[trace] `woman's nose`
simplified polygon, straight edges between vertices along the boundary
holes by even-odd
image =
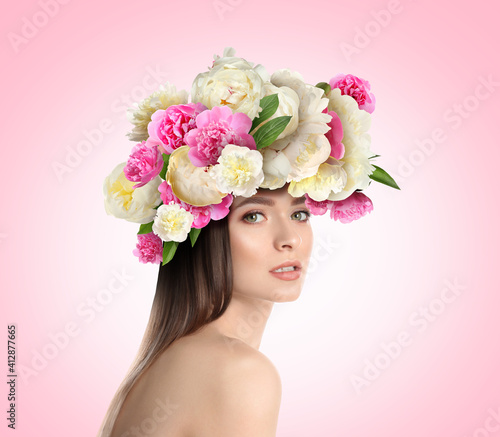
[[[287,250],[296,249],[301,245],[302,239],[294,224],[291,219],[276,222],[275,224],[274,231],[274,245],[277,250]]]

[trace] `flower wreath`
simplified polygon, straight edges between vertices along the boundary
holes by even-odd
[[[270,76],[263,67],[234,56],[234,48],[225,48],[222,58],[215,54],[213,65],[208,71],[197,75],[192,86],[190,104],[187,91],[179,91],[168,82],[151,95],[128,110],[127,115],[134,128],[127,136],[135,142],[128,160],[117,165],[104,182],[105,210],[110,215],[140,224],[137,246],[133,252],[142,263],[166,264],[172,259],[179,243],[189,238],[193,246],[201,230],[209,221],[223,219],[228,213],[234,195],[248,197],[254,195],[258,188],[279,189],[289,182],[288,191],[294,197],[305,196],[307,206],[313,215],[321,215],[329,211],[332,218],[346,224],[365,215],[373,209],[372,201],[362,192],[373,180],[399,189],[393,178],[381,168],[371,164],[370,160],[379,156],[371,154],[369,130],[375,103],[369,82],[353,75],[338,74],[327,83],[321,82],[315,86],[305,83],[300,74],[286,69],[279,70]]]

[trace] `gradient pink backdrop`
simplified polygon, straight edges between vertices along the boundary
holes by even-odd
[[[150,69],[160,71],[159,82],[169,81],[188,92],[196,74],[207,69],[214,54],[231,45],[238,56],[265,66],[269,73],[283,67],[300,71],[309,84],[327,80],[340,71],[368,79],[377,98],[371,131],[373,152],[382,155],[376,162],[392,174],[401,185],[401,192],[373,183],[367,192],[376,207],[371,215],[347,226],[322,218],[313,218],[319,267],[308,277],[302,296],[294,303],[276,305],[260,348],[274,363],[282,376],[283,394],[278,431],[280,437],[322,436],[458,437],[500,435],[500,302],[498,272],[498,114],[500,76],[497,46],[499,40],[498,7],[494,1],[458,6],[458,2],[421,0],[337,2],[314,0],[298,3],[257,0],[108,2],[70,1],[45,13],[42,1],[11,2],[2,15],[2,114],[4,137],[0,255],[2,259],[2,326],[5,345],[8,323],[17,324],[18,367],[33,368],[38,353],[52,351],[53,357],[17,381],[17,431],[9,431],[4,420],[0,435],[95,436],[111,398],[134,357],[148,318],[158,267],[140,265],[132,254],[137,226],[104,214],[101,182],[114,166],[126,159],[133,144],[125,136],[130,127],[125,118],[126,95],[140,99],[151,92]],[[362,375],[367,360],[374,362],[385,344],[395,341],[402,332],[408,332],[412,342],[358,394],[350,379]],[[114,271],[125,271],[131,278],[101,311],[92,314],[85,302],[106,287]],[[95,146],[73,169],[58,179],[54,170],[86,136],[85,132],[94,132]],[[447,281],[460,283],[463,291],[455,301],[440,307],[436,301]],[[428,305],[441,313],[420,331],[411,322],[414,312]],[[441,129],[439,140],[424,156],[417,142],[431,138],[435,129]],[[75,335],[51,350],[55,335],[61,342],[68,323],[72,324]],[[481,78],[493,78],[490,90],[473,97]],[[8,408],[6,385],[0,392],[2,412]],[[105,122],[113,128],[101,136],[94,131]],[[450,117],[458,104],[468,108],[463,115]],[[30,35],[27,23],[35,21],[42,27]],[[14,34],[27,39],[17,45],[11,42]],[[341,48],[359,46],[349,57]],[[402,162],[411,160],[413,169],[404,168]],[[384,25],[376,24],[375,16],[385,18]],[[361,42],[360,31],[372,35]]]

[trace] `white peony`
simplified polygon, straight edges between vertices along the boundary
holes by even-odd
[[[327,199],[331,193],[340,193],[345,186],[347,179],[347,175],[345,171],[342,167],[343,163],[330,156],[326,161],[319,166],[317,173],[312,176],[302,179],[297,182],[293,181],[289,183],[288,192],[294,197],[300,197],[306,193],[314,200],[319,202]]]
[[[313,175],[318,171],[319,165],[327,160],[331,152],[331,146],[325,135],[317,135],[313,134],[305,135],[298,130],[288,139],[289,143],[282,149],[282,153],[287,157],[291,165],[291,170],[286,182],[297,181]]]
[[[158,209],[152,227],[153,232],[157,235],[164,241],[174,241],[181,242],[186,240],[187,236],[191,229],[191,226],[194,220],[194,216],[188,211],[182,208],[177,204],[163,204]]]
[[[160,109],[166,109],[170,106],[174,105],[185,104],[188,102],[188,94],[185,90],[177,91],[175,86],[167,82],[159,87],[159,89],[139,103],[134,103],[132,107],[128,109],[127,114],[129,121],[135,125],[132,131],[127,134],[130,140],[140,142],[148,139],[148,134],[147,127],[150,121],[153,113]]]
[[[264,174],[262,169],[263,163],[263,157],[259,151],[236,145],[228,144],[224,148],[218,159],[218,163],[209,170],[209,175],[215,180],[217,188],[219,191],[245,197],[250,197],[256,193],[257,189],[264,179]]]
[[[207,72],[198,74],[194,80],[192,87],[191,96],[193,104],[199,102],[211,109],[216,106],[228,105],[235,112],[242,112],[246,114],[252,119],[260,112],[260,101],[265,92],[264,85],[269,79],[269,75],[261,65],[255,67],[244,59],[231,56],[225,56],[216,60],[212,68]],[[234,54],[234,50],[226,50],[225,54]]]
[[[335,112],[339,117],[341,121],[344,133],[343,142],[345,149],[345,153],[340,161],[344,163],[343,168],[347,175],[347,181],[342,191],[338,193],[331,193],[328,198],[330,200],[343,200],[350,196],[357,189],[363,189],[367,188],[371,180],[368,176],[376,169],[370,162],[368,158],[374,154],[370,151],[371,138],[368,132],[371,124],[371,116],[368,112],[359,109],[358,104],[352,96],[342,95],[339,89],[333,89],[328,95],[329,102],[328,109]]]
[[[275,113],[268,119],[256,127],[252,134],[269,121],[280,116],[290,116],[292,117],[287,125],[277,138],[277,140],[281,139],[294,133],[297,128],[299,121],[298,108],[299,110],[299,98],[296,92],[290,88],[285,86],[281,87],[278,87],[269,82],[264,84],[264,91],[265,89],[264,97],[274,94],[278,94],[279,105]]]
[[[340,161],[344,163],[342,167],[344,169],[347,175],[347,180],[343,190],[338,193],[330,193],[328,200],[343,200],[350,196],[357,188],[362,190],[367,188],[371,180],[369,176],[376,168],[370,163],[366,151],[366,147],[362,146],[360,142],[353,141],[348,139],[344,139],[343,142],[346,152]]]
[[[228,64],[243,70],[248,69],[252,69],[256,71],[261,77],[265,82],[269,82],[270,77],[266,69],[260,64],[255,65],[251,62],[249,62],[244,59],[239,57],[235,57],[235,49],[231,47],[226,47],[223,53],[223,56],[214,55],[214,61],[212,67],[210,68],[211,72],[216,70],[223,66]]]
[[[260,185],[261,188],[276,189],[283,187],[287,181],[287,179],[291,169],[290,163],[288,159],[281,151],[277,151],[268,147],[259,150],[263,157],[263,165],[264,179]]]
[[[286,87],[292,89],[297,95],[299,99],[297,128],[289,135],[275,141],[269,147],[276,150],[281,150],[290,161],[291,169],[287,182],[299,180],[313,175],[318,171],[319,165],[328,159],[331,152],[331,147],[328,140],[324,134],[330,129],[327,123],[331,121],[331,116],[323,111],[327,107],[329,100],[324,97],[324,90],[305,83],[301,75],[297,72],[293,72],[288,69],[282,69],[275,72],[270,79],[275,86],[282,88]]]
[[[295,91],[299,98],[299,107],[298,109],[299,121],[297,129],[303,134],[325,134],[330,129],[327,124],[331,119],[331,115],[321,112],[328,106],[329,100],[324,97],[324,91],[317,87],[311,85],[304,82],[300,74],[286,69],[276,71],[271,78],[272,84],[281,87],[285,86],[290,88]]]
[[[340,89],[336,88],[331,90],[328,96],[329,101],[328,106],[328,111],[334,111],[339,117],[343,128],[344,138],[351,139],[367,149],[367,153],[370,153],[368,149],[371,141],[371,137],[368,133],[371,125],[371,114],[364,110],[359,109],[358,104],[355,99],[347,95],[342,95]]]
[[[104,204],[107,214],[136,223],[144,224],[152,221],[156,213],[155,207],[161,203],[160,195],[158,188],[162,180],[159,176],[140,188],[132,188],[137,183],[127,180],[123,171],[126,162],[117,165],[109,176],[105,180],[103,186],[104,198],[105,196]]]
[[[229,64],[237,68],[242,69],[252,69],[253,63],[249,62],[242,58],[235,56],[235,49],[231,47],[225,47],[224,51],[222,56],[214,55],[214,60],[212,65],[208,70],[216,70],[224,65]]]

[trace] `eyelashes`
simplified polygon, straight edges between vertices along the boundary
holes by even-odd
[[[303,220],[300,221],[308,221],[308,220],[311,215],[310,211],[306,210],[300,210],[295,212],[292,214],[300,213],[304,213],[306,216],[307,217]]]
[[[258,210],[254,210],[247,212],[242,218],[242,220],[248,223],[253,224],[261,222],[262,220],[255,221],[251,221],[247,220],[248,217],[254,215],[258,215],[265,216],[265,215],[262,211]],[[303,210],[299,210],[292,213],[292,216],[298,213],[302,213],[306,215],[305,219],[299,220],[296,221],[303,222],[307,222],[309,219],[311,215],[310,211],[305,209]]]

